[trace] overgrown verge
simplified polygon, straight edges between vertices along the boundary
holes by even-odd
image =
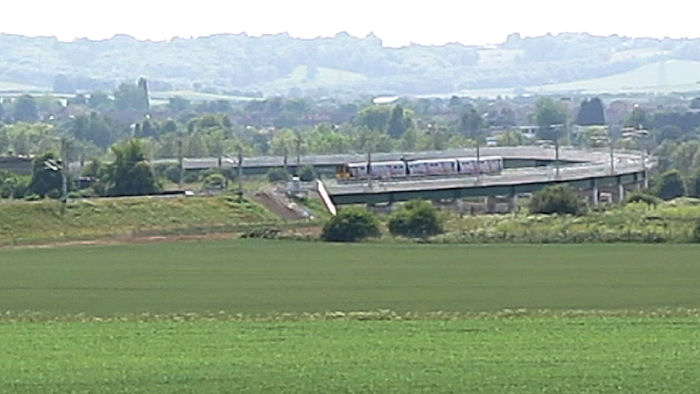
[[[593,211],[584,216],[558,215],[501,215],[458,217],[453,215],[446,225],[448,232],[431,238],[430,242],[441,243],[479,243],[500,242],[533,243],[588,243],[634,242],[647,243],[678,242],[697,242],[697,227],[700,222],[700,199],[678,199],[655,206],[641,202],[629,203],[623,206],[600,211]]]
[[[196,313],[145,313],[117,314],[106,316],[98,316],[82,313],[53,314],[44,312],[30,311],[0,313],[0,324],[15,323],[78,322],[82,323],[137,322],[196,322],[219,321],[271,322],[352,321],[416,321],[425,320],[442,321],[472,319],[554,318],[609,318],[613,317],[624,318],[700,318],[700,309],[696,308],[621,309],[616,310],[578,309],[557,310],[547,309],[509,308],[495,311],[466,311],[462,312],[448,311],[402,312],[386,309],[359,311],[293,312],[253,314],[237,313],[223,311]]]
[[[20,202],[8,202],[0,204],[0,246],[77,240],[121,236],[132,236],[177,235],[248,231],[253,228],[276,225],[280,220],[257,204],[247,200],[238,201],[237,197],[227,196],[218,197],[177,197],[165,198],[141,197],[73,200],[64,205],[54,201]]]

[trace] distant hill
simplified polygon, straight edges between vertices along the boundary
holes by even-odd
[[[625,91],[690,89],[700,78],[697,65],[700,60],[700,39],[653,39],[568,33],[527,38],[514,33],[499,45],[484,47],[450,44],[439,46],[412,45],[399,48],[386,48],[375,35],[360,38],[341,33],[329,38],[299,39],[282,34],[253,37],[242,34],[225,34],[191,39],[175,38],[166,42],[141,41],[124,35],[97,41],[82,39],[64,43],[52,37],[27,37],[0,33],[0,91],[15,91],[23,87],[61,93],[80,91],[111,91],[121,81],[134,81],[142,76],[148,78],[152,91],[188,91],[238,97],[245,96],[300,94],[322,95],[345,94],[449,94],[453,92],[506,91]]]

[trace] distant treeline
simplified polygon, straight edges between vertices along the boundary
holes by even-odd
[[[107,40],[94,41],[83,39],[63,43],[52,37],[28,37],[0,34],[0,81],[21,83],[53,88],[56,93],[68,93],[113,90],[122,82],[138,75],[148,78],[153,90],[183,89],[248,96],[271,94],[316,95],[370,93],[412,94],[443,93],[470,88],[513,88],[599,77],[629,70],[647,63],[669,58],[700,60],[700,40],[638,39],[614,36],[602,37],[585,34],[564,34],[528,38],[512,35],[502,44],[489,48],[451,44],[439,46],[412,45],[400,48],[386,48],[374,34],[360,39],[340,32],[332,38],[297,39],[285,34],[256,37],[227,34],[191,39],[176,38],[166,42],[140,41],[129,36],[119,35]]]

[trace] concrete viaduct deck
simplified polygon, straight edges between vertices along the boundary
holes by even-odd
[[[517,196],[532,193],[552,184],[567,184],[587,195],[592,203],[597,204],[601,191],[607,191],[617,200],[623,199],[626,189],[647,187],[647,171],[655,165],[654,161],[643,158],[641,152],[629,151],[614,153],[612,167],[609,151],[600,151],[563,149],[559,152],[561,160],[569,165],[505,169],[500,175],[492,176],[483,175],[479,177],[467,176],[443,178],[406,179],[365,181],[352,183],[342,183],[335,181],[326,181],[325,187],[331,200],[335,205],[356,204],[387,204],[419,198],[433,200],[456,200],[472,197],[506,197],[511,209],[515,209]],[[553,162],[552,149],[523,147],[521,148],[505,148],[488,151],[484,154],[502,156],[506,159],[528,162]],[[460,156],[469,156],[469,152],[462,151]]]

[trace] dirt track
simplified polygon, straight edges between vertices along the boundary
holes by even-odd
[[[300,220],[308,218],[308,214],[300,207],[283,196],[276,192],[264,190],[255,193],[251,198],[263,205],[270,211],[284,219],[289,220]]]

